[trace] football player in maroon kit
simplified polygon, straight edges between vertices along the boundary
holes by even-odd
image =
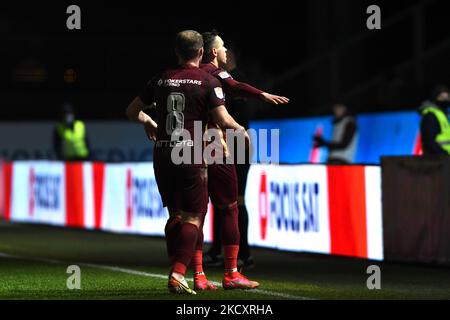
[[[224,159],[223,164],[216,163],[208,165],[208,185],[209,195],[214,206],[216,219],[221,219],[221,233],[224,252],[224,261],[225,269],[223,287],[229,289],[253,289],[260,285],[256,282],[248,280],[237,271],[237,261],[240,238],[238,222],[238,185],[235,164],[230,164]],[[288,98],[267,93],[255,88],[248,84],[236,81],[222,68],[226,63],[226,50],[223,39],[214,31],[204,33],[203,35],[205,53],[200,68],[217,78],[221,83],[225,94],[260,99],[271,104],[285,104],[289,102]],[[192,262],[194,270],[194,285],[197,290],[213,290],[218,289],[204,277],[199,277],[195,275],[204,275],[202,259],[203,237],[203,223],[202,221]],[[228,154],[226,143],[223,139],[223,157],[234,156]],[[212,118],[207,127],[216,127]]]
[[[170,216],[166,226],[166,235],[168,252],[172,265],[167,286],[171,292],[195,294],[194,290],[190,289],[184,277],[196,245],[200,227],[207,211],[208,199],[207,170],[203,158],[198,163],[187,160],[187,163],[175,164],[173,152],[182,140],[182,153],[194,154],[194,148],[203,148],[203,132],[199,143],[194,129],[201,121],[200,128],[204,128],[207,121],[211,119],[223,129],[234,129],[247,137],[245,129],[234,121],[224,106],[224,99],[220,83],[218,80],[199,68],[203,53],[203,38],[197,31],[187,30],[177,34],[175,47],[180,66],[162,72],[150,81],[143,92],[131,102],[127,109],[127,115],[129,119],[143,124],[147,135],[156,142],[154,152],[154,169],[156,181],[164,206],[168,208]],[[151,105],[156,105],[159,124],[141,110]],[[186,134],[194,139],[185,139]]]

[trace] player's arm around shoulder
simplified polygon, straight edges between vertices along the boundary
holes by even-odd
[[[234,119],[228,112],[225,106],[225,97],[222,89],[221,82],[214,77],[210,76],[206,79],[208,79],[209,92],[208,97],[208,103],[209,113],[212,120],[215,123],[222,129],[246,130],[242,126],[237,123]]]
[[[237,130],[235,131],[239,134],[245,135],[244,136],[247,141],[250,141],[248,134],[243,126],[236,122],[234,118],[229,114],[225,106],[223,105],[219,105],[221,106],[216,107],[210,111],[210,115],[213,122],[217,124],[222,130],[230,129]]]

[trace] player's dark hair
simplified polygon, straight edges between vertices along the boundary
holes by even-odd
[[[196,57],[199,49],[203,47],[203,39],[201,34],[196,31],[192,30],[185,30],[178,33],[176,37],[175,46],[176,53],[178,54],[181,59],[186,60],[192,59]]]
[[[207,60],[209,61],[211,58],[210,53],[212,49],[216,39],[218,35],[218,31],[214,29],[211,31],[202,33],[203,40],[204,46],[204,58],[205,62]]]

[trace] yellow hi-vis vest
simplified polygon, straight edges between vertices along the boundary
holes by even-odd
[[[79,158],[86,158],[88,155],[88,151],[85,140],[85,126],[83,122],[76,120],[74,123],[73,129],[67,127],[62,123],[58,125],[58,131],[63,141],[63,150],[62,148],[64,158],[68,159]]]
[[[446,115],[443,111],[436,107],[426,107],[422,112],[422,116],[424,116],[429,113],[430,113],[434,114],[438,121],[440,125],[441,132],[436,136],[436,142],[446,151],[450,154],[450,125],[448,119]]]

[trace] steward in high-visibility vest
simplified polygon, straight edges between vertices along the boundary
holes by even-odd
[[[445,87],[438,87],[434,92],[432,101],[425,102],[419,110],[422,118],[420,127],[423,153],[424,155],[437,154],[441,154],[450,155],[450,124],[446,114],[446,110],[450,105],[450,95],[448,91]]]
[[[58,124],[57,129],[59,136],[60,136],[62,145],[61,150],[62,158],[65,160],[80,160],[87,159],[89,155],[89,151],[86,142],[86,132],[84,123],[79,120],[75,120],[72,127],[68,126],[64,123]]]
[[[448,154],[450,154],[450,125],[447,117],[445,113],[439,108],[433,106],[429,106],[424,108],[421,112],[422,116],[426,116],[428,114],[433,114],[436,118],[439,124],[440,129],[439,133],[435,135],[434,141]]]
[[[65,103],[62,107],[61,119],[62,121],[55,126],[53,134],[53,146],[58,159],[64,161],[79,161],[90,160],[90,150],[85,127],[83,122],[75,119],[75,115],[73,107],[70,103]]]

